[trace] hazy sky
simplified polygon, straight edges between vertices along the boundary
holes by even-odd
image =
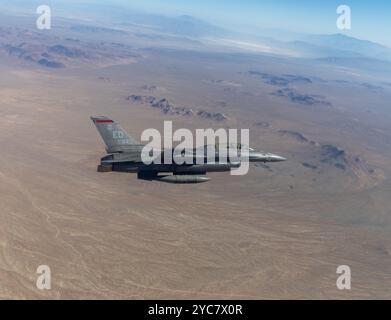
[[[90,8],[93,4],[110,5],[119,5],[148,12],[169,15],[180,15],[185,14],[205,19],[216,24],[222,24],[232,29],[242,26],[256,26],[266,28],[272,28],[309,33],[337,33],[342,32],[336,26],[337,15],[336,10],[339,5],[350,5],[352,12],[352,29],[344,34],[381,43],[391,47],[391,0],[265,0],[28,0],[15,0],[11,3],[28,3],[30,7],[35,3],[48,4],[54,7],[59,3],[71,11],[84,3],[90,4]],[[9,0],[0,0],[0,4],[4,2],[9,4]]]

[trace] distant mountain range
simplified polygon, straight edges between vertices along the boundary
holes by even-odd
[[[72,30],[80,33],[109,33],[120,36],[129,33],[154,42],[157,48],[161,45],[160,41],[168,36],[176,35],[171,40],[178,41],[176,47],[187,47],[188,42],[196,40],[193,44],[211,50],[215,48],[247,52],[280,55],[297,58],[310,59],[321,63],[363,70],[391,77],[391,48],[366,40],[359,39],[342,34],[317,35],[305,34],[283,30],[252,27],[240,27],[230,30],[234,25],[228,27],[222,27],[195,17],[187,15],[173,16],[142,12],[126,7],[116,6],[109,4],[95,4],[91,6],[85,3],[67,2],[61,1],[57,8],[58,14],[72,21],[78,21],[78,25],[73,25]],[[13,1],[14,10],[25,10],[22,5],[30,2],[26,0]],[[4,1],[0,0],[0,4]]]
[[[168,33],[190,38],[211,38],[225,40],[231,40],[236,43],[250,43],[256,46],[265,46],[270,47],[272,52],[293,52],[296,56],[315,59],[332,57],[343,58],[370,58],[387,61],[391,62],[391,48],[369,41],[355,38],[342,34],[317,35],[294,33],[287,30],[285,36],[283,30],[263,29],[259,29],[255,28],[251,31],[248,27],[245,31],[233,31],[213,24],[197,18],[187,15],[173,17],[160,15],[142,14],[134,14],[125,18],[124,24],[130,25],[132,24],[141,25],[149,28],[156,32]]]
[[[121,25],[126,26],[141,26],[151,30],[152,31],[173,34],[177,36],[180,36],[192,38],[196,38],[208,36],[219,37],[229,34],[229,31],[205,21],[188,15],[184,15],[172,17],[163,15],[145,14],[133,14],[123,19]]]
[[[323,55],[344,57],[348,56],[353,57],[368,57],[383,60],[391,61],[391,49],[382,45],[370,41],[358,39],[341,34],[333,34],[331,35],[308,35],[302,36],[302,42],[310,45],[314,49],[318,49]],[[334,54],[330,54],[331,51]]]
[[[358,39],[353,37],[342,34],[300,34],[287,31],[285,36],[282,30],[263,29],[243,32],[225,29],[199,19],[189,16],[182,16],[178,17],[166,17],[158,19],[154,19],[154,27],[161,31],[191,38],[206,39],[214,39],[217,44],[233,46],[237,49],[256,51],[272,54],[292,56],[293,57],[317,60],[324,63],[362,70],[370,72],[386,74],[391,77],[391,49],[385,46],[371,41]]]

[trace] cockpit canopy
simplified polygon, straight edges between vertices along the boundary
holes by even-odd
[[[216,150],[219,150],[220,147],[223,147],[224,149],[224,145],[227,149],[234,149],[246,151],[256,151],[252,148],[251,148],[247,145],[245,145],[240,143],[232,144],[234,143],[226,144],[222,144],[216,143],[215,146]]]

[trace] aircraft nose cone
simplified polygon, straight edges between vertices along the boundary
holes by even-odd
[[[287,159],[281,156],[275,155],[276,154],[266,153],[252,152],[249,154],[249,158],[250,162],[279,162],[286,161]]]
[[[286,161],[287,159],[281,156],[275,155],[274,154],[270,156],[271,160],[271,162],[279,162]]]

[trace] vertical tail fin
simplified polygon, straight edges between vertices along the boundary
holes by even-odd
[[[116,122],[105,116],[101,116],[99,117],[91,117],[91,119],[94,123],[97,129],[106,145],[107,152],[111,153],[120,152],[130,146],[135,145],[141,144],[133,138]]]

